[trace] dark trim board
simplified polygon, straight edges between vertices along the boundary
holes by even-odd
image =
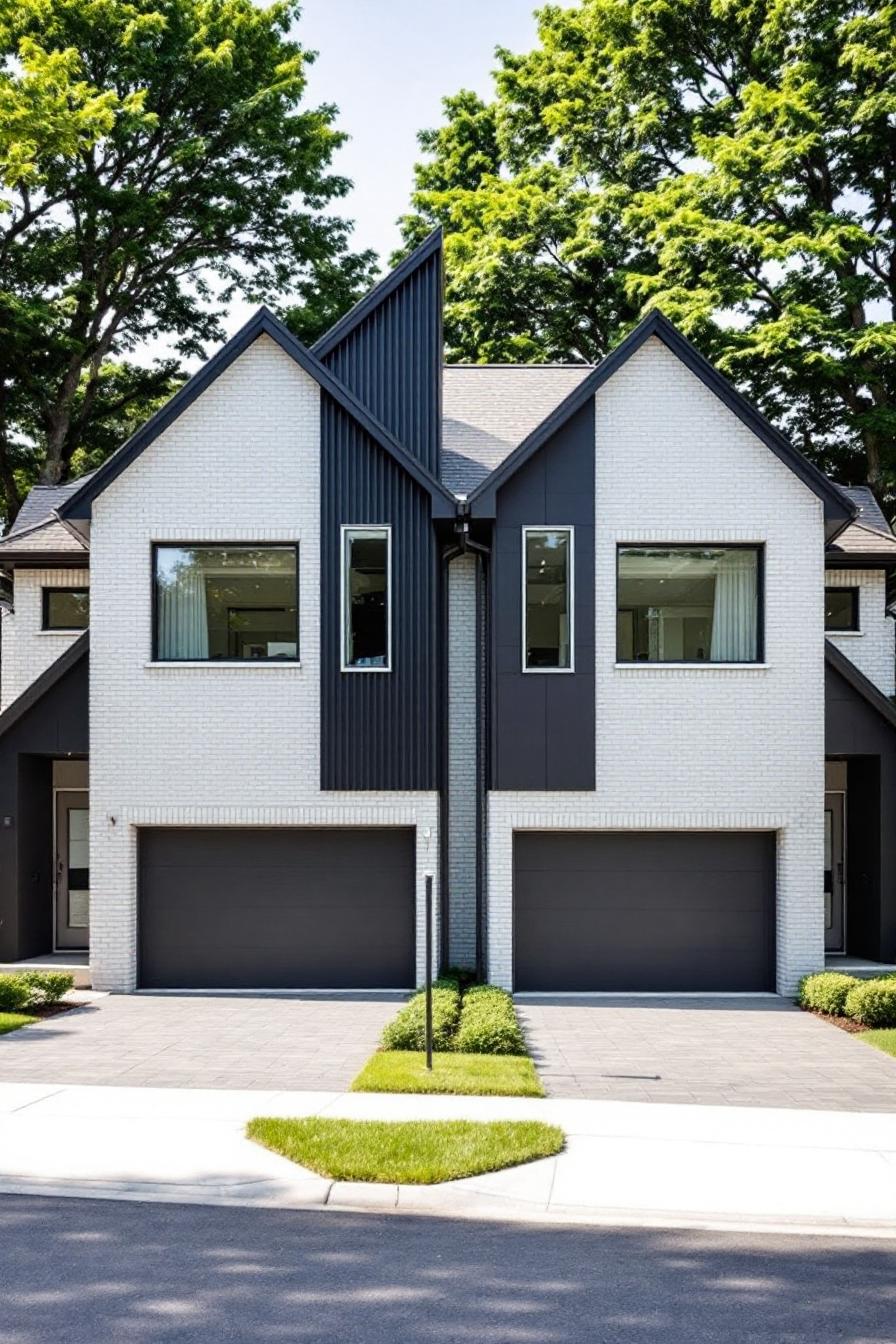
[[[657,337],[711,391],[825,503],[826,536],[830,540],[858,515],[858,508],[751,405],[659,311],[654,309],[638,325],[578,386],[468,497],[473,516],[494,516],[496,491],[555,434],[650,337]]]
[[[346,828],[285,827],[279,828],[199,827],[195,828],[141,828],[138,832],[138,983],[143,988],[270,989],[315,988],[409,988],[415,983],[415,837],[413,828],[366,827]]]
[[[85,631],[59,658],[27,687],[0,715],[0,737],[16,724],[55,684],[61,680],[69,670],[87,656],[89,649],[89,631]]]
[[[754,831],[519,831],[513,839],[513,900],[514,988],[519,991],[562,992],[769,992],[775,990],[775,833]]]

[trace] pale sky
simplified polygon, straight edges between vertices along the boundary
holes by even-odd
[[[337,126],[351,137],[334,161],[333,168],[354,182],[353,190],[333,211],[355,220],[354,247],[375,249],[384,267],[389,255],[401,242],[395,220],[408,208],[414,162],[419,156],[415,133],[441,122],[441,97],[467,87],[489,97],[496,45],[524,52],[534,45],[536,28],[533,11],[539,0],[305,0],[297,32],[302,45],[319,53],[309,71],[308,104],[335,103],[339,110]],[[254,309],[250,305],[236,303],[227,316],[226,335],[234,334]],[[150,343],[137,357],[152,357],[165,351],[164,344]]]

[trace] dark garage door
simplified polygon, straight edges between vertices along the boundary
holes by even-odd
[[[773,833],[571,833],[516,832],[514,839],[514,937],[515,987],[519,990],[574,991],[753,991],[774,989],[775,850]]]
[[[294,988],[406,987],[414,984],[414,832],[410,829],[190,829],[141,829],[139,837],[140,877],[139,912],[140,985],[147,988]]]

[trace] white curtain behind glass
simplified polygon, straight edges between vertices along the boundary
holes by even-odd
[[[158,584],[158,655],[161,659],[204,660],[208,658],[208,627],[205,582],[202,570],[194,561],[185,558],[169,568]]]
[[[710,656],[713,662],[729,662],[752,661],[756,659],[757,607],[757,556],[755,551],[745,549],[730,551],[720,557],[716,574]]]

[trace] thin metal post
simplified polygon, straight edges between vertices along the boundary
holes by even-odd
[[[426,1070],[431,1071],[433,1066],[432,1059],[433,1050],[432,1001],[432,955],[433,937],[432,922],[433,916],[432,875],[425,875],[425,918],[426,922],[425,939],[426,973],[425,983],[426,997],[425,1030]]]

